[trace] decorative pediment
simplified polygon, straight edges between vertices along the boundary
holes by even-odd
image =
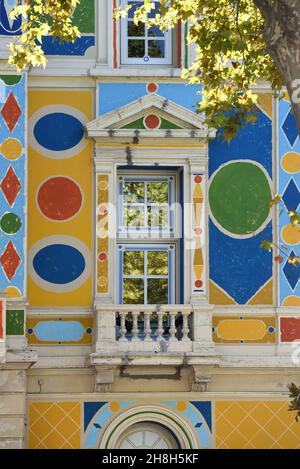
[[[208,129],[204,123],[203,118],[190,110],[156,94],[143,96],[143,97],[106,114],[86,124],[86,130],[89,137],[136,137],[144,138],[148,137],[185,138],[199,138],[204,139],[215,136],[215,131],[212,129]]]

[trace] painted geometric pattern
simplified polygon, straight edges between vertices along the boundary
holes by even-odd
[[[109,284],[108,280],[109,270],[108,241],[108,205],[109,183],[109,179],[108,175],[98,175],[97,183],[98,187],[97,210],[97,293],[107,293],[109,289]]]
[[[36,402],[29,405],[29,449],[80,449],[80,402]]]
[[[210,290],[210,303],[215,304],[244,304],[255,305],[273,303],[273,266],[272,255],[260,248],[260,242],[266,239],[272,240],[272,225],[269,212],[268,205],[272,192],[272,100],[271,95],[263,94],[259,101],[258,118],[255,124],[247,124],[240,129],[237,135],[229,144],[221,138],[217,138],[210,142],[209,151],[209,173],[210,177],[209,196],[210,213],[209,228]]]
[[[73,316],[75,317],[51,317],[35,318],[27,316],[26,323],[26,331],[28,344],[55,345],[65,344],[68,345],[89,345],[92,343],[93,325],[93,320],[92,318]]]
[[[220,449],[300,449],[300,429],[299,425],[295,420],[295,414],[288,411],[288,402],[284,401],[220,401],[215,403],[216,419],[216,447]]]
[[[21,31],[21,18],[11,19],[9,14],[14,7],[18,4],[18,0],[0,0],[0,35],[7,36],[18,35]]]
[[[92,118],[92,94],[89,90],[77,91],[56,90],[54,91],[34,90],[29,93],[29,124],[28,129],[29,151],[28,222],[28,273],[28,296],[32,306],[91,306],[91,256],[90,252],[92,243],[92,170],[90,162],[92,149],[91,142],[86,139],[84,133],[84,124]]]
[[[21,75],[0,75],[0,132],[1,136],[0,143],[0,212],[0,288],[5,291],[8,298],[22,297],[24,293],[24,252],[25,220],[24,216],[25,204],[24,192],[25,188],[25,135],[26,77]]]
[[[279,242],[288,248],[286,253],[291,257],[295,257],[300,255],[299,245],[300,239],[300,231],[299,226],[294,226],[289,223],[289,217],[287,211],[295,211],[299,210],[300,196],[300,142],[294,117],[291,111],[290,103],[286,98],[278,102],[279,111],[278,134],[278,160],[279,186],[278,191],[282,196],[282,201],[279,206],[278,210],[279,222]],[[299,266],[290,264],[285,257],[279,268],[279,299],[280,305],[287,306],[299,306],[300,302],[300,270]]]
[[[275,317],[259,317],[243,316],[239,317],[229,316],[213,316],[213,324],[212,331],[213,341],[217,343],[275,343],[276,341]]]
[[[192,176],[194,185],[193,192],[193,218],[194,242],[193,265],[193,295],[203,295],[204,291],[204,260],[203,262],[204,226],[204,188],[203,174],[195,174]]]
[[[76,39],[75,43],[67,42],[60,43],[57,39],[53,41],[52,37],[43,37],[42,46],[44,51],[47,55],[82,56],[89,57],[94,52],[95,40],[95,4],[94,0],[82,0],[73,13],[73,24],[78,27],[81,33],[81,37]]]
[[[286,317],[286,316],[280,318],[280,342],[285,343],[290,343],[296,341],[300,341],[300,317]]]

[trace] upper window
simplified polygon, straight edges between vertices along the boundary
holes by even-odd
[[[163,32],[155,26],[148,28],[144,23],[134,24],[134,13],[136,9],[142,6],[143,2],[134,0],[122,0],[122,5],[124,9],[128,4],[131,7],[126,18],[121,20],[121,64],[172,64],[172,32],[168,30]],[[149,18],[153,18],[158,10],[159,2],[155,2],[155,9],[149,14]]]
[[[134,235],[142,232],[153,237],[159,237],[163,234],[172,235],[174,232],[174,217],[172,204],[174,203],[174,176],[150,176],[146,177],[128,176],[119,176],[119,196],[120,200],[119,207],[119,234]]]

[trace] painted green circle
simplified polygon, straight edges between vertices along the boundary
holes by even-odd
[[[5,213],[1,218],[0,222],[0,226],[1,230],[7,234],[14,234],[18,232],[21,227],[22,223],[20,218],[15,214],[10,212],[11,213]]]
[[[209,200],[211,211],[215,219],[223,228],[231,233],[239,235],[244,235],[249,234],[258,230],[268,217],[269,211],[269,203],[271,199],[271,192],[268,180],[263,170],[254,164],[246,162],[235,162],[222,167],[216,174],[211,182],[209,190]]]

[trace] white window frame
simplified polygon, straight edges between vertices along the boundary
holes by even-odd
[[[118,267],[119,289],[119,300],[120,304],[123,304],[123,278],[139,278],[144,280],[144,304],[148,304],[148,295],[147,291],[148,279],[168,278],[168,304],[171,304],[175,302],[175,274],[176,252],[176,247],[175,243],[153,244],[138,243],[132,244],[122,243],[118,245]],[[154,250],[168,251],[168,275],[148,275],[147,272],[147,251],[156,251]],[[145,261],[144,264],[144,273],[137,275],[123,275],[123,256],[125,251],[143,251],[146,253],[144,256]]]
[[[164,31],[165,53],[165,58],[152,58],[147,55],[147,34],[144,38],[144,40],[146,36],[145,45],[145,56],[140,58],[132,58],[128,57],[128,35],[127,26],[128,22],[127,18],[121,18],[121,25],[120,32],[121,42],[120,46],[121,50],[121,65],[172,65],[172,30],[168,30]],[[125,9],[128,4],[128,0],[121,0],[122,9]],[[140,40],[144,37],[129,37],[132,39],[138,39]],[[150,40],[155,40],[156,36],[152,36]],[[139,1],[144,1],[142,0],[136,0]]]
[[[175,219],[176,215],[174,212],[174,208],[176,211],[175,202],[175,193],[177,182],[176,174],[156,175],[154,174],[142,176],[138,174],[136,175],[127,173],[129,174],[118,174],[118,209],[117,213],[118,223],[118,236],[127,238],[130,237],[134,238],[142,236],[152,239],[155,238],[159,238],[174,237],[175,229]],[[124,224],[123,217],[124,199],[122,187],[124,182],[168,182],[169,186],[168,215],[168,226],[163,228],[155,227],[149,227],[145,224],[145,228],[141,227],[129,227]],[[156,207],[156,204],[147,204],[147,194],[145,191],[145,199],[144,203],[133,203],[137,207],[143,207],[145,215],[144,216],[145,222],[147,218],[147,210],[148,206]],[[166,204],[158,204],[157,207],[163,206]]]

